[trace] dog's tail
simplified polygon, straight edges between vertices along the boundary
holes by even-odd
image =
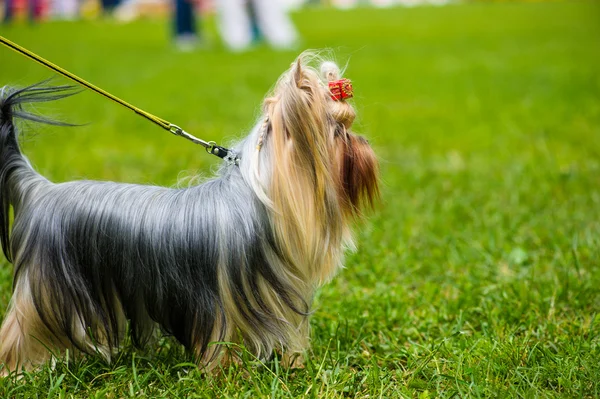
[[[21,89],[16,89],[5,86],[0,89],[0,243],[7,260],[12,261],[12,257],[10,245],[10,204],[15,205],[15,201],[22,195],[23,182],[40,177],[34,172],[26,158],[22,155],[17,139],[18,131],[14,120],[20,119],[56,125],[70,125],[65,123],[52,120],[23,110],[23,105],[29,103],[47,102],[67,97],[75,93],[72,86],[61,86],[49,87],[43,82]]]

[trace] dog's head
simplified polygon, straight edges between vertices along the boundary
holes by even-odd
[[[331,91],[339,88],[334,84],[334,88],[329,87],[326,96],[332,98],[326,102],[330,123],[330,128],[333,132],[333,149],[335,153],[335,160],[333,169],[336,173],[336,184],[342,206],[346,215],[359,216],[365,207],[372,207],[379,194],[378,183],[378,163],[374,152],[365,138],[352,132],[352,125],[356,115],[354,109],[346,100],[345,95],[337,95]],[[321,76],[329,83],[338,82],[342,85],[351,84],[341,79],[340,68],[333,62],[324,62],[321,66]],[[352,87],[350,86],[348,95],[352,95]],[[341,86],[339,90],[346,91]]]
[[[249,169],[254,171],[255,186],[260,186],[259,195],[273,211],[271,218],[282,247],[287,249],[288,256],[301,263],[307,263],[317,269],[308,272],[321,281],[329,276],[340,258],[342,243],[351,244],[349,225],[351,220],[361,215],[364,208],[371,207],[378,196],[378,164],[374,153],[366,140],[352,132],[355,112],[345,95],[333,96],[328,83],[336,84],[341,78],[340,70],[334,62],[325,62],[309,54],[302,54],[280,78],[271,94],[265,99],[263,121],[251,139],[256,147]],[[319,70],[309,64],[320,63]]]

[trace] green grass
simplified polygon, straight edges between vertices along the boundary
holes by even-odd
[[[359,119],[356,130],[368,135],[382,163],[383,203],[359,229],[359,251],[347,257],[347,268],[319,292],[312,322],[312,347],[304,369],[288,370],[271,363],[262,368],[250,361],[211,378],[192,367],[180,346],[168,339],[139,353],[128,347],[112,365],[93,358],[59,363],[18,379],[0,379],[0,397],[139,397],[526,397],[600,397],[600,7],[596,2],[468,4],[439,8],[338,11],[310,9],[294,15],[307,48],[332,47],[340,61],[350,60],[347,75],[354,81]],[[1,33],[121,97],[180,125],[203,138],[226,142],[245,132],[256,117],[262,97],[297,53],[276,53],[262,47],[244,54],[229,54],[220,47],[209,22],[210,49],[179,55],[169,47],[167,25],[159,20],[122,25],[109,21],[0,26]],[[93,93],[86,92],[41,110],[72,122],[89,124],[76,129],[44,128],[29,136],[24,150],[41,173],[56,181],[86,178],[173,185],[182,174],[208,173],[215,161],[185,140],[175,138]],[[6,49],[0,49],[0,83],[29,84],[52,74]],[[4,309],[10,299],[11,267],[6,261],[0,269],[0,307]]]

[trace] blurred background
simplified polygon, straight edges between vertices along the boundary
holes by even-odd
[[[280,75],[303,49],[320,49],[346,67],[345,77],[353,80],[358,118],[353,130],[368,137],[382,164],[383,201],[359,228],[359,251],[348,256],[346,269],[320,292],[313,320],[313,354],[316,363],[329,373],[322,385],[350,396],[384,396],[401,391],[406,398],[431,392],[469,396],[547,397],[559,392],[566,397],[597,397],[600,391],[599,339],[600,281],[600,5],[596,0],[535,1],[401,0],[260,1],[204,0],[195,2],[155,0],[4,0],[0,34],[141,108],[177,124],[198,137],[227,145],[245,134],[259,117],[261,101]],[[184,176],[208,175],[219,160],[187,141],[171,135],[125,109],[87,90],[72,98],[38,107],[40,112],[83,126],[72,128],[30,126],[24,131],[24,151],[39,171],[56,182],[82,178],[174,185]],[[67,81],[6,48],[0,46],[0,85],[27,85],[53,76],[55,84]],[[0,267],[0,308],[5,308],[10,296],[11,267]],[[318,378],[307,369],[286,382],[292,393],[307,392],[305,383]]]
[[[596,104],[597,94],[599,8],[597,1],[483,1],[401,0],[180,0],[187,5],[182,9],[177,0],[3,0],[4,23],[0,25],[1,34],[131,103],[167,119],[208,140],[236,139],[253,123],[262,98],[294,58],[305,49],[327,49],[329,55],[347,67],[347,77],[354,80],[359,117],[356,129],[371,136],[386,162],[404,162],[417,154],[440,151],[457,165],[465,164],[465,156],[488,156],[480,151],[468,152],[452,148],[456,144],[483,151],[494,149],[492,162],[505,152],[512,157],[515,151],[503,141],[519,138],[550,137],[548,132]],[[101,172],[85,162],[93,159],[98,165],[110,164],[110,155],[119,151],[112,142],[122,142],[126,153],[144,152],[138,170],[126,172],[142,178],[145,171],[144,162],[177,162],[176,169],[189,167],[190,158],[204,165],[206,157],[196,157],[197,148],[168,136],[124,109],[87,91],[60,108],[66,119],[91,125],[65,133],[72,137],[57,151],[67,151],[72,161],[46,165],[51,174],[80,166],[93,176]],[[62,83],[62,78],[6,48],[0,46],[0,83],[26,84],[51,77]],[[59,145],[45,135],[35,140],[39,147]],[[173,151],[173,157],[154,156],[163,151]],[[81,153],[83,147],[90,148],[94,155]],[[401,156],[392,148],[411,152]],[[568,148],[557,144],[562,153]]]
[[[116,11],[117,18],[124,20],[130,20],[140,16],[167,14],[172,6],[171,2],[164,0],[32,0],[12,0],[4,2],[3,17],[8,18],[22,18],[31,11],[32,16],[37,19],[73,19],[82,17],[93,18],[106,11]],[[361,6],[388,7],[399,5],[407,7],[425,5],[441,5],[448,4],[452,0],[272,0],[270,4],[281,3],[286,8],[296,10],[308,5],[313,6],[329,6],[341,9],[348,9]],[[221,0],[197,0],[193,2],[195,8],[207,13],[215,12],[218,4]]]

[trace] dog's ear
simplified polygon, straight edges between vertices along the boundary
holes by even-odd
[[[309,76],[308,69],[303,66],[301,57],[298,57],[296,61],[292,64],[291,71],[291,77],[293,86],[312,96],[313,96],[318,89],[318,76]]]
[[[273,127],[274,135],[279,133],[282,138],[295,140],[295,151],[300,152],[302,157],[309,158],[317,157],[316,162],[322,162],[327,159],[326,148],[327,144],[325,132],[328,126],[326,110],[328,106],[322,85],[317,72],[305,64],[305,58],[301,55],[291,65],[286,77],[282,79],[276,88],[274,100],[266,99],[267,113]]]
[[[362,137],[353,134],[349,134],[344,137],[337,138],[338,144],[342,147],[338,149],[338,159],[340,171],[340,189],[344,203],[343,205],[347,212],[355,216],[360,216],[364,208],[372,208],[379,196],[378,171],[378,163],[374,152],[367,141]]]
[[[298,57],[293,68],[293,77],[296,87],[302,89],[303,87],[303,77],[302,62],[300,57]]]

